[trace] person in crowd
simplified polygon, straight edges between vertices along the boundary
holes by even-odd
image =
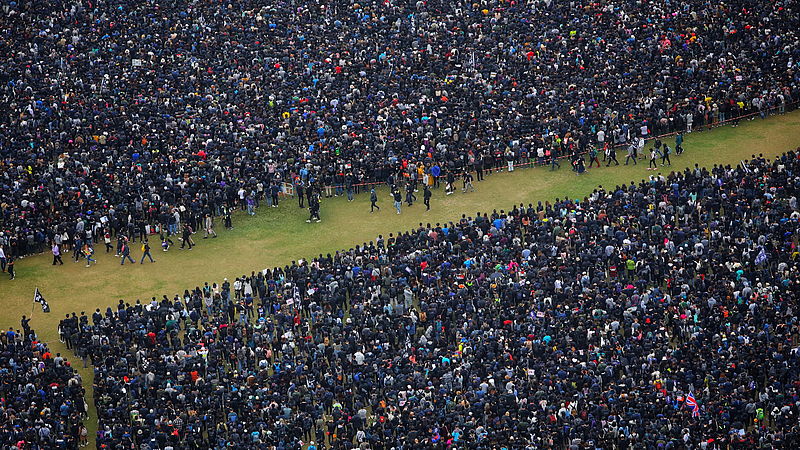
[[[508,172],[513,172],[514,170],[514,164],[516,157],[516,156],[513,150],[510,147],[506,149],[505,154],[505,160],[506,158]]]
[[[438,163],[434,163],[431,167],[430,170],[430,174],[432,178],[433,182],[433,187],[438,190],[440,183],[440,177],[442,172],[442,168],[440,167]]]
[[[83,446],[80,439],[81,429],[85,430],[84,421],[87,417],[87,405],[84,398],[85,392],[80,374],[74,370],[69,361],[59,353],[52,353],[47,344],[38,338],[35,330],[30,327],[29,320],[22,316],[22,331],[10,328],[0,335],[0,377],[3,381],[0,385],[0,444],[6,449],[76,449]]]

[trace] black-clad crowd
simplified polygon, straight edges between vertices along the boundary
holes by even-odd
[[[87,429],[83,422],[86,418],[87,406],[84,399],[84,390],[81,377],[60,353],[53,354],[45,343],[40,340],[29,324],[30,320],[22,315],[21,330],[12,327],[0,334],[0,447],[4,450],[25,450],[74,449],[88,445]]]
[[[797,317],[800,153],[791,151],[771,162],[758,155],[736,167],[693,168],[668,175],[654,174],[638,183],[599,187],[583,199],[564,199],[466,216],[453,223],[425,225],[342,251],[243,276],[143,302],[120,302],[116,307],[65,317],[61,327],[64,340],[95,365],[95,401],[100,419],[99,448],[183,449],[198,448],[397,448],[683,448],[692,449],[797,448],[800,444],[800,330]]]
[[[95,242],[121,231],[128,237],[154,229],[173,230],[177,223],[199,230],[207,217],[275,202],[286,188],[325,190],[326,195],[352,194],[364,182],[384,182],[399,172],[448,173],[502,167],[508,162],[551,159],[670,132],[717,124],[746,114],[782,113],[799,101],[800,12],[794,0],[710,2],[698,0],[645,2],[632,0],[558,2],[550,1],[343,1],[313,2],[290,0],[269,6],[252,0],[88,1],[55,0],[46,2],[6,1],[0,7],[0,26],[5,32],[0,45],[0,206],[0,244],[11,259],[51,249],[53,243],[75,244],[75,238]]]

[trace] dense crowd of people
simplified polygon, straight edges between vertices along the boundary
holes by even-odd
[[[80,376],[60,353],[53,354],[45,343],[38,339],[26,316],[22,316],[20,329],[9,328],[0,335],[0,447],[4,450],[40,450],[57,449],[70,450],[85,446],[89,442],[87,429],[83,422],[86,418],[87,406],[84,399],[85,392]]]
[[[738,167],[697,168],[666,176],[658,173],[671,151],[653,144],[646,180],[597,190],[587,197],[481,213],[447,224],[427,224],[343,251],[158,298],[65,317],[58,329],[68,347],[95,369],[94,400],[99,416],[99,449],[362,447],[539,447],[790,448],[800,446],[797,304],[800,156],[795,150],[772,162],[756,156]],[[0,105],[0,262],[12,280],[15,259],[49,250],[56,265],[64,253],[92,264],[95,243],[133,263],[129,246],[138,240],[152,263],[148,235],[159,234],[164,252],[176,242],[191,250],[196,232],[213,239],[217,221],[230,229],[232,212],[277,206],[283,191],[308,202],[311,221],[320,221],[320,196],[355,195],[369,183],[389,183],[396,214],[420,192],[426,206],[441,180],[450,195],[459,179],[465,193],[489,171],[571,159],[574,171],[617,162],[616,148],[626,149],[633,163],[658,136],[792,110],[800,99],[800,7],[796,1],[515,1],[321,2],[189,1],[6,1],[0,8]],[[52,355],[23,319],[22,329],[0,335],[0,444],[4,448],[73,448],[86,443],[82,380],[61,355]],[[375,190],[370,191],[371,209],[380,211]]]
[[[436,178],[465,170],[480,171],[532,160],[553,160],[592,148],[626,144],[664,133],[722,123],[748,113],[783,112],[798,102],[799,14],[797,1],[754,2],[745,0],[712,4],[699,0],[642,2],[462,1],[287,2],[271,7],[252,1],[88,1],[57,0],[43,3],[5,2],[0,10],[0,25],[7,31],[0,45],[0,97],[3,119],[0,123],[0,242],[10,259],[45,250],[66,237],[67,247],[91,232],[94,243],[123,230],[128,237],[159,227],[170,234],[177,224],[201,231],[206,216],[222,216],[233,207],[252,212],[263,202],[273,204],[287,187],[350,196],[363,184],[422,173]]]
[[[771,161],[757,155],[737,166],[697,167],[668,175],[652,174],[638,183],[599,187],[583,199],[564,199],[466,216],[453,223],[427,224],[342,251],[185,290],[182,294],[126,303],[93,312],[68,315],[59,328],[66,343],[94,365],[99,448],[299,448],[304,445],[338,448],[796,448],[800,443],[800,325],[797,320],[800,148]]]

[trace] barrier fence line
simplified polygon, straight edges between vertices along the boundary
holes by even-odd
[[[783,108],[784,112],[788,109],[799,104],[800,100],[768,108],[762,111],[758,111],[715,122],[702,125],[692,129],[699,131],[705,129],[709,129],[724,125],[724,124],[741,120],[758,115]],[[553,159],[560,160],[568,159],[573,157],[572,153],[571,155],[552,157],[544,157],[548,161],[540,164],[536,161],[514,164],[514,168],[540,165],[541,166],[550,165]],[[646,142],[676,135],[682,131],[672,131],[663,134],[649,137],[644,140]],[[373,186],[386,184],[386,181],[377,181],[373,182],[368,182],[353,184],[352,187],[356,187]],[[326,185],[322,187],[341,188],[346,188],[346,185],[338,184]],[[608,146],[612,148],[623,148],[627,146],[627,143]],[[581,156],[588,154],[588,152],[582,152],[575,154]],[[294,187],[292,184],[292,193],[287,195],[294,196]],[[503,167],[502,165],[497,167]]]

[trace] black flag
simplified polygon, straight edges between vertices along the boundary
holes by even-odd
[[[43,296],[41,294],[38,288],[38,286],[35,291],[34,300],[35,303],[40,303],[42,308],[43,313],[48,313],[50,312],[50,308],[47,302]]]

